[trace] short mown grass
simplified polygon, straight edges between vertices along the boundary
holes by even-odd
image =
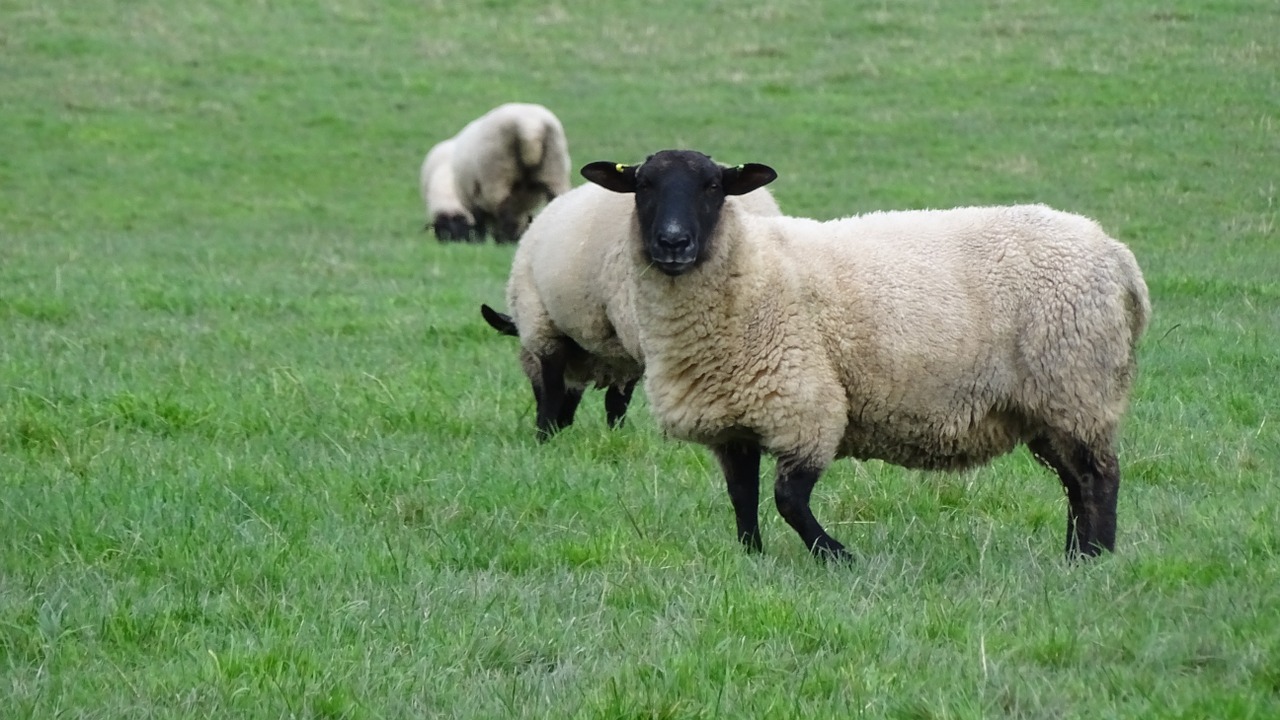
[[[0,571],[0,715],[7,717],[549,717],[658,718],[747,717],[1275,717],[1280,711],[1280,390],[1280,242],[1276,188],[1280,135],[1280,10],[1273,2],[947,3],[925,0],[863,5],[822,0],[613,3],[439,2],[47,2],[0,2]],[[1066,506],[1057,482],[1021,451],[966,474],[923,474],[875,462],[835,464],[815,492],[814,511],[857,557],[850,568],[816,564],[765,500],[765,556],[742,554],[716,463],[701,449],[663,439],[639,394],[626,428],[608,432],[598,392],[585,399],[578,423],[543,447],[534,441],[532,402],[510,341],[483,325],[478,303],[501,304],[511,248],[439,245],[424,231],[415,175],[425,150],[492,106],[511,99],[546,103],[564,120],[574,161],[635,161],[662,147],[695,147],[727,162],[765,161],[781,173],[773,189],[787,212],[825,218],[878,209],[1038,201],[1093,217],[1132,247],[1146,273],[1155,309],[1120,450],[1123,474],[1117,554],[1074,566],[1060,559]]]

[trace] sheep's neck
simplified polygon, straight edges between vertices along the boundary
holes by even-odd
[[[684,276],[669,278],[652,269],[636,277],[635,307],[645,360],[646,388],[654,415],[669,435],[696,442],[715,443],[730,438],[754,437],[759,427],[759,398],[771,398],[794,390],[778,387],[779,365],[787,359],[787,328],[778,303],[789,293],[782,289],[789,270],[769,248],[775,239],[768,237],[765,221],[746,234],[741,222],[722,218],[712,254],[698,269]]]
[[[710,256],[694,270],[684,275],[672,278],[664,275],[652,267],[637,267],[635,300],[638,316],[652,318],[656,322],[640,322],[640,331],[646,357],[652,352],[662,353],[675,362],[694,361],[706,339],[713,338],[720,348],[741,347],[741,341],[764,298],[758,297],[760,289],[766,286],[757,248],[753,244],[741,242],[742,222],[736,213],[725,209],[717,228]]]

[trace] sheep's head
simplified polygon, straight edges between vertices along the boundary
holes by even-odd
[[[428,227],[432,228],[439,242],[464,241],[472,240],[475,229],[470,221],[462,213],[439,213]]]
[[[711,240],[727,196],[746,194],[767,184],[778,176],[769,166],[753,163],[732,167],[722,167],[700,152],[666,150],[651,155],[640,165],[624,165],[611,162],[593,162],[580,170],[585,178],[614,192],[635,194],[636,211],[645,252],[649,260],[665,274],[675,276],[688,272],[709,256]]]

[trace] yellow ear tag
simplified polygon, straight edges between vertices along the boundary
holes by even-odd
[[[623,164],[619,163],[614,167],[616,167],[616,171],[619,173],[623,173],[627,167]]]

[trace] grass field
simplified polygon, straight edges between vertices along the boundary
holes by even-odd
[[[6,718],[812,717],[1269,718],[1280,716],[1280,212],[1280,7],[1272,0],[1137,2],[844,3],[837,0],[582,2],[327,0],[318,3],[0,0],[0,715]],[[425,150],[492,106],[510,99],[546,103],[564,120],[575,167],[593,160],[635,161],[662,147],[696,147],[726,162],[765,161],[781,173],[773,189],[787,212],[824,218],[880,209],[1035,201],[1091,216],[1132,247],[1147,275],[1155,311],[1122,444],[1118,553],[1074,567],[1060,558],[1066,504],[1057,481],[1020,451],[970,474],[921,474],[874,462],[836,464],[815,491],[814,512],[857,557],[851,568],[817,565],[768,502],[762,503],[766,556],[742,555],[717,466],[702,449],[663,439],[639,398],[625,429],[607,432],[599,392],[585,399],[578,424],[543,447],[534,442],[532,403],[510,341],[479,320],[478,303],[502,304],[510,247],[440,246],[424,231],[415,175]]]

